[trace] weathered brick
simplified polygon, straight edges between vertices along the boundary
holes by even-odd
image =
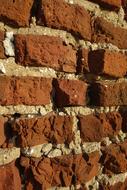
[[[127,171],[127,158],[126,160],[127,154],[126,148],[127,144],[127,141],[123,142],[125,143],[113,144],[112,144],[105,148],[102,152],[103,152],[102,159],[101,158],[102,162],[102,163],[104,167],[104,173],[109,174],[114,174],[112,173],[118,174],[123,172],[123,173]]]
[[[11,163],[0,167],[0,189],[3,190],[21,190],[21,180],[19,172],[15,165],[15,162],[11,162]]]
[[[96,3],[97,3],[105,9],[118,10],[122,4],[121,0],[88,0]]]
[[[108,137],[113,136],[118,134],[122,127],[122,120],[121,115],[117,112],[113,112],[105,114],[104,113],[96,115],[91,114],[89,115],[83,116],[79,116],[79,121],[78,125],[81,133],[80,132],[81,136],[82,142],[97,142],[101,141],[103,137]]]
[[[41,0],[40,10],[38,10],[38,24],[41,24],[50,27],[59,29],[66,30],[71,33],[85,39],[90,40],[91,38],[91,27],[90,22],[91,20],[90,15],[84,8],[79,6],[80,5],[75,5],[73,4],[71,5],[62,0],[61,1],[57,0]]]
[[[73,137],[73,130],[72,132],[73,124],[73,118],[68,116],[48,115],[47,116],[32,118],[22,118],[16,119],[12,125],[12,128],[14,133],[17,137],[17,142],[18,146],[22,147],[26,147],[33,146],[40,144],[47,143],[59,144],[64,143],[69,143],[72,141]]]
[[[116,26],[112,23],[107,21],[101,17],[97,17],[95,20],[93,28],[94,28],[93,31],[94,31],[92,37],[92,42],[96,42],[99,43],[97,42],[106,43],[112,43],[112,44],[117,46],[118,48],[125,49],[127,48],[127,29]]]
[[[16,63],[20,64],[24,66],[43,66],[53,68],[59,71],[72,72],[76,72],[76,50],[75,50],[71,47],[73,46],[67,45],[63,42],[61,38],[57,37],[46,36],[40,35],[23,35],[19,34],[21,35],[15,35],[14,41],[15,45],[16,61]]]
[[[51,79],[35,77],[16,77],[4,76],[0,76],[0,90],[1,88],[0,95],[0,104],[3,105],[16,105],[20,104],[29,105],[42,105],[49,104],[50,102],[50,95],[52,88],[51,81],[52,81]]]
[[[7,136],[7,130],[6,130],[7,128],[6,124],[7,120],[7,118],[1,116],[0,119],[0,146],[3,145],[6,140]]]
[[[127,105],[127,82],[123,81],[119,82],[113,81],[101,81],[99,82],[98,82],[91,84],[91,86],[89,94],[91,102],[90,104],[92,105],[99,106],[114,106]]]
[[[6,58],[4,51],[4,49],[3,42],[5,38],[4,35],[5,35],[4,31],[0,31],[0,58],[2,59]]]
[[[81,154],[75,155],[64,155],[60,157],[51,158],[32,159],[29,164],[25,165],[25,167],[29,170],[30,167],[33,175],[34,180],[38,182],[38,186],[40,183],[41,187],[39,190],[43,189],[47,189],[54,186],[59,187],[67,187],[72,185],[73,184],[80,184],[90,180],[91,179],[95,176],[97,175],[99,167],[99,159],[100,157],[98,152],[93,152],[86,157]],[[28,184],[31,188],[34,184],[29,180],[29,176],[27,176],[26,184],[28,190]],[[29,183],[27,183],[28,179]],[[24,167],[24,162],[23,165]]]
[[[33,4],[33,0],[21,0],[23,1],[17,0],[5,0],[7,1],[1,0],[0,3],[0,8],[1,6],[0,13],[0,21],[2,21],[7,24],[12,25],[16,27],[28,26],[29,24],[30,16],[30,12]]]
[[[90,72],[89,67],[88,61],[89,49],[83,48],[84,49],[80,49],[78,53],[78,59],[77,72],[80,73],[86,73]]]
[[[78,106],[83,105],[81,106],[86,105],[87,100],[86,95],[87,97],[87,84],[83,81],[76,80],[60,79],[54,79],[53,82],[54,87],[55,91],[55,103],[57,107],[77,105]]]
[[[109,50],[94,50],[96,51],[91,51],[90,50],[88,58],[89,57],[88,61],[89,69],[90,72],[99,75],[107,75],[115,77],[122,77],[126,74],[127,68],[127,56],[121,53],[117,52],[113,52]],[[87,70],[87,65],[86,68]]]

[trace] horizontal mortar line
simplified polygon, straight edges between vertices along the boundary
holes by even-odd
[[[108,82],[114,81],[118,82],[125,81],[126,83],[127,79],[127,76],[126,76],[122,78],[114,78],[97,75],[89,73],[85,74],[68,73],[57,71],[55,69],[47,67],[42,66],[42,67],[27,67],[20,65],[16,63],[14,58],[12,57],[5,59],[0,59],[0,71],[7,76],[20,76],[18,77],[25,76],[41,77],[50,78],[66,79],[75,80],[80,80],[88,82],[92,82],[94,77],[96,82],[103,81],[110,81]]]
[[[28,67],[28,66],[26,67],[16,63],[14,58],[12,57],[11,57],[7,59],[0,59],[0,68],[1,72],[2,72],[8,76],[30,76],[41,77],[50,78],[67,79],[71,79],[76,80],[82,78],[84,77],[80,75],[76,75],[75,73],[66,73],[58,71],[55,70],[55,69],[43,66],[41,67],[30,67],[32,66]]]
[[[45,156],[49,158],[54,158],[60,156],[67,155],[75,153],[75,154],[90,153],[98,150],[99,152],[100,150],[100,141],[99,143],[95,142],[89,143],[83,143],[83,145],[79,144],[75,144],[75,143],[73,140],[68,146],[68,148],[66,144],[60,144],[54,145],[50,143],[46,144],[34,145],[36,146],[21,148],[21,150],[22,154],[27,157],[32,157],[39,158],[43,156]]]
[[[66,0],[64,1],[70,4],[77,4],[83,7],[91,13],[96,16],[100,16],[108,21],[112,23],[116,26],[127,29],[127,23],[125,19],[124,18],[124,11],[122,7],[120,9],[118,13],[114,11],[109,10],[105,10],[101,9],[101,5],[100,7],[99,4],[85,0]]]
[[[99,42],[97,43],[88,41],[81,39],[78,43],[80,48],[84,48],[89,49],[93,51],[94,50],[104,49],[108,49],[113,52],[116,52],[127,53],[127,49],[121,49],[119,48],[115,45],[111,43],[107,43],[103,42],[105,43]]]
[[[68,107],[64,107],[61,109],[53,109],[53,105],[51,102],[51,104],[43,106],[41,105],[35,106],[21,105],[12,105],[4,106],[0,105],[0,115],[12,115],[16,113],[18,113],[22,115],[24,115],[28,114],[28,118],[29,117],[36,115],[42,116],[47,114],[51,112],[53,112],[59,115],[65,115],[72,116],[85,115],[103,113],[113,112],[116,111],[116,112],[123,109],[123,110],[127,110],[127,106],[120,106],[102,107],[92,107],[82,106]]]
[[[56,108],[54,110],[53,105],[52,103],[44,106],[40,105],[35,106],[21,105],[12,105],[4,106],[0,105],[0,115],[12,115],[16,113],[18,113],[22,115],[27,115],[28,113],[28,118],[30,117],[39,116],[41,116],[40,117],[52,112],[56,113],[57,114],[63,116],[61,115],[73,116],[83,115],[96,114],[103,113],[118,112],[122,110],[125,111],[127,111],[127,106],[109,106],[111,107],[105,106],[107,107],[97,106],[92,107],[84,106],[79,106],[63,107],[62,109]]]
[[[31,117],[31,115],[47,115],[45,114],[49,113],[53,111],[52,107],[54,106],[51,104],[43,106],[40,105],[38,106],[19,105],[15,105],[17,106],[12,105],[6,106],[1,106],[0,104],[0,115],[12,115],[16,113],[22,114],[23,115],[27,115],[28,113],[28,117]]]

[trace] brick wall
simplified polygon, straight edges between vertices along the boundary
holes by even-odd
[[[0,111],[0,190],[91,190],[127,190],[127,76],[127,0],[21,0],[0,0]]]

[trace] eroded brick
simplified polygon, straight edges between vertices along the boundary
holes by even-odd
[[[101,17],[97,17],[95,20],[93,28],[94,28],[93,31],[94,31],[92,37],[92,42],[96,42],[99,43],[97,42],[106,43],[111,43],[121,49],[126,49],[127,47],[127,30],[124,28],[123,28],[116,26],[112,23],[107,21]]]
[[[46,67],[53,68],[58,71],[71,72],[76,72],[76,62],[77,64],[76,55],[76,50],[73,49],[71,45],[67,45],[63,42],[61,38],[57,37],[46,36],[40,35],[23,35],[19,34],[21,35],[15,35],[14,41],[15,45],[16,61],[16,63],[20,64],[24,66],[36,66],[34,67],[42,66]]]
[[[81,106],[86,105],[87,99],[87,84],[83,81],[76,80],[60,79],[55,79],[53,80],[53,84],[55,91],[55,103],[57,107],[68,106]]]
[[[20,104],[29,105],[42,105],[49,104],[50,102],[50,94],[52,89],[52,85],[51,84],[52,80],[51,79],[35,77],[28,77],[30,76],[24,77],[15,77],[5,76],[1,76],[0,79],[0,90],[1,88],[0,95],[0,104],[3,105],[16,105]]]
[[[0,167],[0,189],[3,190],[21,190],[21,180],[19,172],[16,166],[15,167],[15,163],[14,161],[12,162],[11,163]]]
[[[71,142],[73,138],[73,130],[72,132],[73,124],[73,118],[68,116],[48,115],[47,116],[32,118],[25,118],[17,119],[13,122],[12,127],[14,133],[15,131],[15,135],[17,135],[17,142],[18,146],[22,147],[26,147],[33,146],[45,143],[61,144],[64,143],[66,144]]]
[[[99,82],[93,83],[91,86],[89,96],[90,96],[91,104],[97,106],[114,106],[127,105],[127,83],[124,81],[119,82],[113,81],[101,81]]]
[[[0,58],[2,59],[6,58],[4,50],[3,42],[5,38],[4,35],[5,35],[4,31],[0,31]]]
[[[12,25],[16,27],[28,26],[29,25],[30,15],[31,9],[33,4],[33,0],[21,0],[23,1],[17,0],[5,0],[7,1],[1,0],[0,3],[0,8],[1,6],[0,13],[0,20],[7,24]]]
[[[41,185],[41,188],[38,190],[45,189],[55,186],[58,187],[67,187],[72,185],[73,184],[80,184],[90,180],[91,179],[96,175],[97,175],[99,167],[99,159],[100,157],[98,152],[96,151],[86,156],[86,157],[81,154],[75,155],[64,155],[59,157],[51,158],[32,159],[28,167],[25,166],[27,173],[30,167],[32,170],[33,177],[36,182],[38,182],[38,185]],[[33,186],[32,181],[31,183],[28,175],[28,179],[29,183],[26,182],[26,186]]]
[[[91,51],[90,50],[88,58],[89,57],[88,61],[89,71],[92,73],[99,75],[107,75],[115,77],[122,77],[126,74],[127,68],[127,56],[123,54],[118,52],[114,52],[109,50],[94,50],[96,51]]]
[[[127,141],[125,141],[125,142],[117,144],[112,144],[107,147],[103,150],[102,161],[102,163],[104,167],[104,173],[109,174],[116,174],[123,173],[127,171],[127,150],[126,152]]]
[[[83,142],[98,142],[102,140],[102,138],[106,137],[110,137],[118,134],[122,127],[122,119],[121,115],[117,112],[111,112],[106,114],[104,113],[96,115],[92,114],[84,116],[80,116],[78,117],[79,121],[78,125],[81,133],[80,133],[82,141]]]
[[[71,5],[62,0],[61,1],[57,0],[41,0],[40,10],[38,10],[38,24],[41,24],[50,27],[58,29],[66,30],[71,33],[76,35],[82,38],[89,40],[91,39],[91,27],[90,22],[91,20],[90,15],[84,8],[79,6],[80,5],[75,5],[73,4]]]

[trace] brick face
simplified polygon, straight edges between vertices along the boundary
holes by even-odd
[[[117,26],[113,25],[113,23],[107,21],[101,17],[97,17],[95,20],[93,29],[94,31],[92,37],[92,42],[94,42],[99,43],[97,42],[106,43],[112,43],[112,44],[117,46],[118,48],[125,49],[127,48],[127,30],[123,28],[121,28]]]
[[[40,35],[15,35],[15,45],[16,61],[17,63],[22,65],[25,66],[41,66],[53,68],[58,71],[71,72],[76,72],[76,50],[75,50],[71,47],[73,46],[67,45],[63,42],[61,38],[57,37],[46,36]]]
[[[6,0],[8,1],[1,0],[0,3],[0,8],[1,6],[0,13],[0,20],[7,24],[12,25],[16,27],[21,27],[28,26],[29,24],[30,16],[30,12],[33,4],[33,0],[21,0],[23,1],[18,0],[12,1],[14,0]]]
[[[123,190],[127,189],[127,181],[126,177],[127,167],[127,56],[127,0],[22,0],[0,0],[0,190],[19,190],[23,189],[28,190],[67,189],[92,190]]]
[[[95,50],[90,52],[89,55],[88,63],[90,72],[99,75],[107,75],[115,77],[121,77],[125,76],[127,69],[127,56],[121,53],[109,51],[110,50]]]
[[[83,182],[89,181],[90,179],[98,173],[99,165],[98,160],[99,162],[99,157],[100,157],[98,152],[94,152],[88,155],[88,160],[80,154],[76,155],[65,155],[60,157],[56,157],[51,159],[47,158],[38,159],[34,159],[28,164],[30,165],[26,167],[28,168],[29,166],[32,170],[33,176],[35,181],[36,181],[43,186],[41,187],[44,189],[50,188],[52,186],[60,186],[67,187],[71,185],[72,183],[79,184]],[[22,165],[23,161],[23,159],[21,163]],[[29,185],[30,187],[30,183],[26,185]],[[31,185],[32,187],[32,182]]]
[[[7,118],[5,118],[1,116],[0,119],[0,146],[3,145],[6,140],[7,136],[7,132],[6,134],[7,131],[6,128],[7,130],[6,121],[7,123]]]
[[[73,138],[73,134],[72,130],[73,124],[73,118],[68,116],[61,116],[54,115],[50,116],[47,116],[39,117],[28,119],[23,118],[15,120],[12,126],[13,131],[17,137],[17,145],[21,147],[25,147],[37,145],[45,143],[52,143],[59,144],[64,143],[66,144],[71,142]]]
[[[4,166],[0,166],[0,189],[3,190],[3,189],[5,190],[9,189],[10,190],[20,190],[21,188],[21,180],[19,172],[15,165],[15,162],[13,162]]]
[[[111,81],[103,81],[101,82],[97,82],[92,84],[91,87],[89,95],[90,95],[91,103],[92,105],[99,106],[110,106],[127,105],[127,83],[124,81],[119,82]]]
[[[6,58],[4,51],[3,40],[4,42],[5,36],[4,38],[5,34],[4,31],[0,31],[0,58],[2,59]]]
[[[50,102],[50,94],[52,89],[51,80],[51,79],[42,78],[34,77],[17,77],[1,76],[0,79],[0,89],[2,89],[0,93],[0,104],[3,105],[16,105],[20,104],[29,105],[42,105],[49,104]],[[6,89],[5,87],[6,85]]]
[[[127,170],[127,158],[126,160],[127,153],[126,148],[127,142],[125,141],[124,143],[116,144],[112,144],[106,148],[103,152],[102,160],[104,168],[104,173],[111,174],[115,173],[116,174],[123,172],[126,172]]]
[[[61,1],[57,0],[51,0],[45,1],[47,0],[41,0],[42,5],[41,3],[40,9],[38,12],[38,24],[41,24],[49,27],[54,28],[65,30],[72,33],[73,34],[85,39],[90,40],[91,38],[91,28],[90,23],[91,19],[89,14],[84,8],[77,5],[70,5],[66,3],[62,0]]]
[[[79,116],[79,121],[78,125],[81,133],[81,136],[82,142],[98,142],[102,140],[102,138],[107,137],[109,137],[114,136],[118,134],[122,127],[122,118],[120,114],[116,112],[111,112],[113,113],[103,114],[94,115],[92,114],[84,116]]]
[[[87,101],[87,84],[85,82],[77,80],[70,80],[64,79],[58,80],[60,79],[55,79],[53,80],[53,84],[55,91],[55,98],[54,98],[56,106],[58,107],[67,106],[78,106],[82,105],[82,106],[86,105]]]

